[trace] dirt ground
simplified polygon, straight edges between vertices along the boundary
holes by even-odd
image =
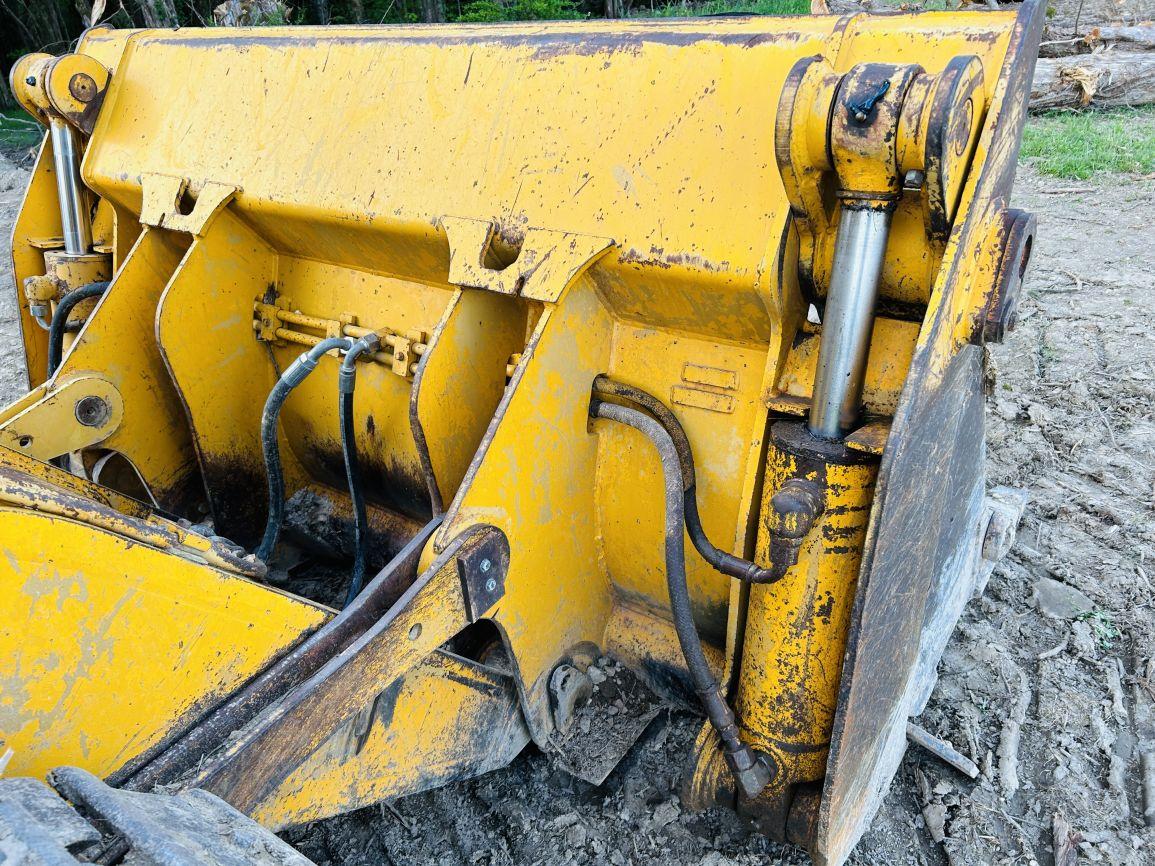
[[[996,376],[988,408],[989,482],[1024,487],[1032,496],[1014,549],[992,578],[983,600],[970,606],[941,663],[938,688],[919,724],[952,742],[983,769],[975,782],[916,751],[909,752],[883,808],[853,859],[857,864],[1052,864],[1055,833],[1087,863],[1155,864],[1155,830],[1144,828],[1140,754],[1155,750],[1151,704],[1155,698],[1155,520],[1155,344],[1150,323],[1155,315],[1155,180],[1110,176],[1080,183],[1040,177],[1027,166],[1020,173],[1015,204],[1039,214],[1039,240],[1018,329],[990,355]],[[531,748],[506,771],[289,832],[288,839],[320,864],[673,864],[687,866],[806,863],[805,855],[749,834],[731,814],[684,812],[677,797],[681,767],[699,720],[686,713],[660,714],[634,751],[600,789],[575,781]],[[24,388],[7,260],[10,229],[27,174],[0,158],[0,358],[0,401],[8,402]]]

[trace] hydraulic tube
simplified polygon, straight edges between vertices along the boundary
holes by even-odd
[[[885,252],[891,219],[892,206],[853,206],[843,203],[835,246],[833,267],[823,315],[820,347],[808,427],[813,434],[825,439],[838,440],[851,430],[859,418],[862,391]]]
[[[695,689],[710,721],[720,738],[725,759],[742,791],[749,799],[757,796],[770,780],[770,770],[755,752],[741,740],[734,713],[725,699],[704,654],[693,618],[685,568],[685,522],[682,473],[679,454],[672,438],[660,424],[644,413],[624,406],[596,401],[592,411],[595,416],[625,424],[639,431],[653,443],[660,457],[665,483],[666,499],[665,560],[668,590],[676,633]]]
[[[263,536],[255,554],[261,561],[267,563],[273,552],[283,524],[285,511],[284,478],[280,457],[278,430],[279,415],[284,403],[293,389],[301,383],[315,369],[323,355],[335,349],[348,351],[354,342],[347,338],[325,338],[300,356],[286,369],[272,389],[263,410],[261,424],[262,447],[268,481],[268,516]]]
[[[368,526],[367,513],[356,446],[353,412],[356,377],[356,360],[361,354],[374,352],[380,347],[380,338],[375,334],[369,334],[353,343],[346,353],[339,370],[339,409],[342,449],[354,520],[354,564],[344,606],[350,605],[360,592],[365,580],[368,547]]]
[[[109,286],[110,282],[102,281],[87,284],[65,295],[58,304],[53,314],[49,328],[49,338],[47,372],[49,379],[53,376],[62,362],[64,334],[68,328],[68,319],[73,309],[81,302],[90,298],[102,296]]]
[[[85,190],[81,182],[79,149],[75,129],[62,119],[53,118],[49,125],[65,252],[69,255],[84,255],[90,252],[92,241],[90,218]]]
[[[594,381],[594,392],[627,400],[645,411],[659,423],[671,439],[678,455],[684,487],[683,502],[686,530],[693,545],[703,559],[722,574],[752,583],[772,583],[784,576],[784,569],[766,568],[719,549],[708,538],[702,524],[697,504],[695,466],[691,447],[684,429],[672,411],[654,396],[640,389],[616,381],[600,374]]]

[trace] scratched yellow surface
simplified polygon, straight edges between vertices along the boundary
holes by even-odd
[[[512,550],[504,597],[487,612],[511,647],[529,732],[541,743],[553,732],[546,683],[557,662],[584,644],[627,646],[632,657],[677,658],[668,629],[630,625],[669,618],[662,558],[661,470],[651,445],[635,433],[588,419],[590,382],[602,372],[653,392],[682,419],[696,455],[702,520],[719,547],[752,556],[757,536],[769,400],[810,398],[817,340],[798,331],[806,308],[794,270],[798,245],[774,152],[774,115],[786,75],[800,58],[822,53],[839,72],[868,61],[920,64],[935,73],[957,54],[978,57],[993,112],[1015,17],[1009,13],[760,18],[427,27],[92,32],[81,47],[115,70],[82,175],[115,218],[114,247],[123,258],[153,177],[179,177],[194,191],[213,183],[237,190],[220,213],[165,247],[142,240],[110,292],[131,295],[133,340],[155,340],[132,367],[101,353],[134,351],[112,325],[80,335],[73,365],[167,374],[180,403],[137,380],[121,442],[153,484],[181,471],[192,447],[216,505],[229,497],[263,513],[237,479],[260,484],[258,415],[269,386],[301,347],[255,342],[252,303],[272,293],[309,315],[426,333],[432,350],[420,389],[381,366],[364,371],[356,430],[375,499],[420,519],[428,516],[413,419],[429,440],[449,515],[424,559],[478,523],[500,527]],[[5,510],[3,580],[18,588],[0,632],[0,650],[13,660],[0,701],[0,731],[28,773],[70,759],[101,772],[116,768],[211,694],[222,694],[325,617],[311,605],[70,522]],[[918,322],[879,319],[867,375],[867,407],[886,416],[896,412],[915,353],[932,354],[932,372],[973,334],[974,319],[993,284],[998,241],[988,229],[1006,203],[967,189],[961,208],[968,246],[930,247],[912,202],[899,207],[883,277],[884,299],[953,311],[952,329],[928,335]],[[331,741],[263,813],[276,823],[324,814],[421,783],[413,768],[395,766],[420,727],[407,721],[391,733],[373,729],[355,787],[343,745]],[[317,480],[341,485],[332,358],[286,405],[283,428],[289,489]],[[482,273],[546,237],[570,237],[573,249],[611,249],[528,298],[462,295],[449,281],[451,257]],[[13,240],[17,279],[40,272],[42,239],[59,233],[48,148],[38,161]],[[715,661],[735,649],[738,593],[691,553],[689,574],[696,615]],[[492,222],[494,248],[454,248],[445,219]],[[837,563],[806,563],[813,582],[851,592],[857,552]],[[439,703],[466,728],[485,719],[466,689],[436,687]],[[34,371],[43,369],[44,337],[23,312],[25,349]],[[810,697],[796,678],[767,676],[764,688]],[[838,659],[844,636],[833,629],[813,658]],[[520,254],[546,262],[555,250],[531,247]],[[954,281],[945,284],[943,265],[964,260]],[[509,355],[519,356],[507,388],[501,379]],[[823,706],[813,727],[828,727],[831,707]],[[133,442],[147,428],[164,442]]]
[[[327,610],[245,580],[73,521],[0,506],[0,674],[0,748],[14,751],[5,773],[42,777],[50,768],[69,763],[105,776],[158,741],[175,723],[244,682],[277,655],[327,619]]]

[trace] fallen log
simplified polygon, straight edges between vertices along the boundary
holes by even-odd
[[[1113,51],[1071,57],[1039,59],[1035,70],[1029,108],[1034,112],[1055,109],[1103,108],[1155,104],[1155,54]]]
[[[1153,17],[1151,0],[1057,0],[1049,5],[1049,15],[1046,26],[1047,33],[1067,37],[1079,36],[1094,27],[1133,25],[1150,22]]]
[[[1151,0],[1052,0],[1048,5],[1045,40],[1077,39],[1085,35],[1093,28],[1104,30],[1126,30],[1151,26],[1151,19],[1155,17]],[[901,14],[905,12],[920,11],[931,5],[928,0],[811,0],[811,13],[844,15],[865,12],[876,14]],[[994,0],[973,0],[957,3],[951,0],[947,7],[957,6],[967,9],[992,9],[1013,10],[1017,3]],[[1128,35],[1120,33],[1119,41],[1126,39]]]
[[[1062,38],[1046,35],[1040,47],[1040,55],[1046,57],[1055,57],[1085,54],[1101,47],[1118,51],[1135,52],[1148,52],[1155,51],[1155,22],[1131,26],[1107,25],[1086,28],[1081,34]]]

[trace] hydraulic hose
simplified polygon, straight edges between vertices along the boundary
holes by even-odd
[[[693,455],[686,433],[674,413],[654,396],[640,389],[615,381],[604,375],[595,377],[593,388],[595,392],[629,401],[644,410],[656,420],[669,436],[676,451],[681,469],[683,488],[683,506],[686,530],[695,549],[709,564],[722,574],[749,582],[762,584],[775,582],[783,577],[785,571],[775,568],[766,568],[721,550],[710,542],[702,525],[696,499],[696,481]]]
[[[105,281],[88,283],[65,295],[57,305],[48,328],[49,338],[47,371],[48,377],[52,376],[61,364],[63,351],[63,338],[67,328],[68,319],[73,309],[82,301],[103,295],[111,283]]]
[[[275,384],[266,401],[261,420],[261,440],[268,482],[268,516],[263,536],[255,554],[261,561],[267,563],[277,542],[284,521],[285,507],[283,469],[281,465],[278,432],[279,416],[284,403],[292,391],[315,369],[323,355],[335,349],[349,350],[354,342],[348,338],[325,338],[297,358],[284,372]]]
[[[695,689],[710,721],[720,737],[725,758],[746,797],[755,797],[769,781],[770,771],[766,764],[740,737],[734,713],[726,701],[704,654],[693,618],[685,567],[685,504],[681,457],[672,436],[663,426],[644,412],[616,404],[595,401],[592,412],[595,416],[628,425],[645,435],[657,449],[662,466],[665,488],[665,561],[668,590],[675,629]]]
[[[344,606],[349,606],[361,591],[366,576],[368,545],[368,521],[355,438],[355,429],[353,413],[356,378],[356,360],[362,353],[376,351],[380,345],[380,338],[375,334],[369,334],[355,341],[345,355],[339,371],[339,411],[342,449],[354,521],[354,563]]]

